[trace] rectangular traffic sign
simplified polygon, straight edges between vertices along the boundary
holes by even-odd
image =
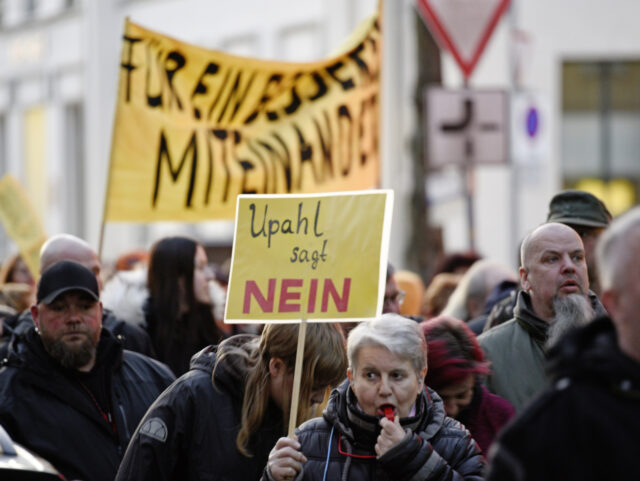
[[[447,164],[482,163],[500,164],[508,161],[509,110],[508,95],[505,90],[475,90],[465,89],[457,90],[434,87],[428,89],[425,96],[427,116],[427,133],[426,137],[429,167],[437,168]]]

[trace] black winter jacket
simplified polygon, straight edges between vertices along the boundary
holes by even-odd
[[[436,393],[430,389],[418,398],[416,406],[417,415],[399,420],[408,433],[402,442],[376,460],[374,447],[380,431],[379,418],[366,415],[356,407],[355,396],[347,380],[331,393],[331,397],[322,417],[310,420],[299,427],[297,434],[307,460],[298,479],[318,481],[323,480],[381,481],[472,480],[481,480],[484,467],[484,460],[475,442],[460,423],[446,416],[442,402]]]
[[[503,431],[490,455],[491,462],[488,480],[522,481],[528,480],[563,481],[574,479],[583,481],[620,480],[639,480],[637,457],[640,447],[640,364],[623,354],[618,347],[615,328],[609,318],[603,317],[567,335],[549,353],[547,369],[553,384]]]
[[[94,372],[103,372],[106,385],[110,386],[110,394],[106,395],[111,408],[109,412],[113,425],[104,418],[95,401],[78,380],[76,372],[62,367],[47,354],[37,333],[32,327],[24,336],[14,338],[9,347],[8,357],[3,361],[0,370],[0,423],[14,440],[51,462],[69,480],[112,481],[130,438],[142,416],[155,399],[175,379],[167,367],[143,355],[124,350],[118,341],[106,330],[102,330]]]
[[[236,438],[239,431],[247,371],[243,356],[229,356],[220,362],[215,372],[215,388],[212,384],[212,373],[216,360],[216,347],[210,346],[193,356],[190,371],[180,377],[149,409],[130,443],[117,476],[116,481],[165,481],[205,481],[245,481],[258,480],[266,464],[268,455],[278,439],[285,434],[283,417],[280,409],[270,402],[262,424],[250,440],[249,447],[252,457],[245,457],[236,449]],[[219,352],[231,346],[240,348],[248,352],[257,347],[258,336],[238,335],[225,340],[218,348]]]

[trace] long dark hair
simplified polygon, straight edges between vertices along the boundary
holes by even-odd
[[[160,239],[151,248],[147,280],[150,296],[148,308],[155,325],[148,326],[158,355],[161,360],[167,359],[172,347],[181,340],[188,344],[197,342],[201,339],[203,345],[218,343],[222,337],[214,322],[210,306],[199,303],[195,298],[193,282],[196,250],[199,244],[195,240],[185,237],[176,236]],[[181,312],[186,308],[186,312]]]

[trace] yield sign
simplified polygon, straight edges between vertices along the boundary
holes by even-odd
[[[434,35],[443,47],[449,50],[454,57],[467,79],[470,76],[480,57],[499,19],[510,3],[510,0],[416,0],[420,12]]]

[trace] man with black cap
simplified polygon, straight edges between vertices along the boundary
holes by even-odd
[[[172,373],[163,365],[140,354],[124,350],[110,332],[102,328],[102,309],[96,277],[89,269],[73,261],[60,261],[45,269],[38,285],[37,304],[30,308],[35,325],[22,336],[14,336],[0,370],[0,423],[13,439],[49,461],[68,479],[99,481],[113,479],[130,438],[147,409],[157,397],[174,379]]]
[[[612,217],[604,203],[596,197],[588,192],[577,190],[566,190],[555,195],[550,201],[547,222],[555,222],[567,225],[574,229],[580,236],[584,246],[591,290],[600,296],[600,286],[594,256],[596,242],[606,227],[610,224]]]
[[[40,253],[40,275],[50,266],[60,261],[74,261],[92,271],[98,283],[99,290],[102,290],[101,270],[102,266],[96,253],[84,240],[69,234],[58,234],[49,238],[42,246]],[[123,348],[141,353],[154,358],[156,357],[149,337],[146,331],[133,323],[120,319],[111,311],[104,309],[102,319],[102,327],[108,330],[123,343]],[[4,320],[6,331],[5,340],[0,347],[0,356],[5,355],[6,345],[12,335],[21,335],[33,325],[33,319],[28,309],[21,313]]]

